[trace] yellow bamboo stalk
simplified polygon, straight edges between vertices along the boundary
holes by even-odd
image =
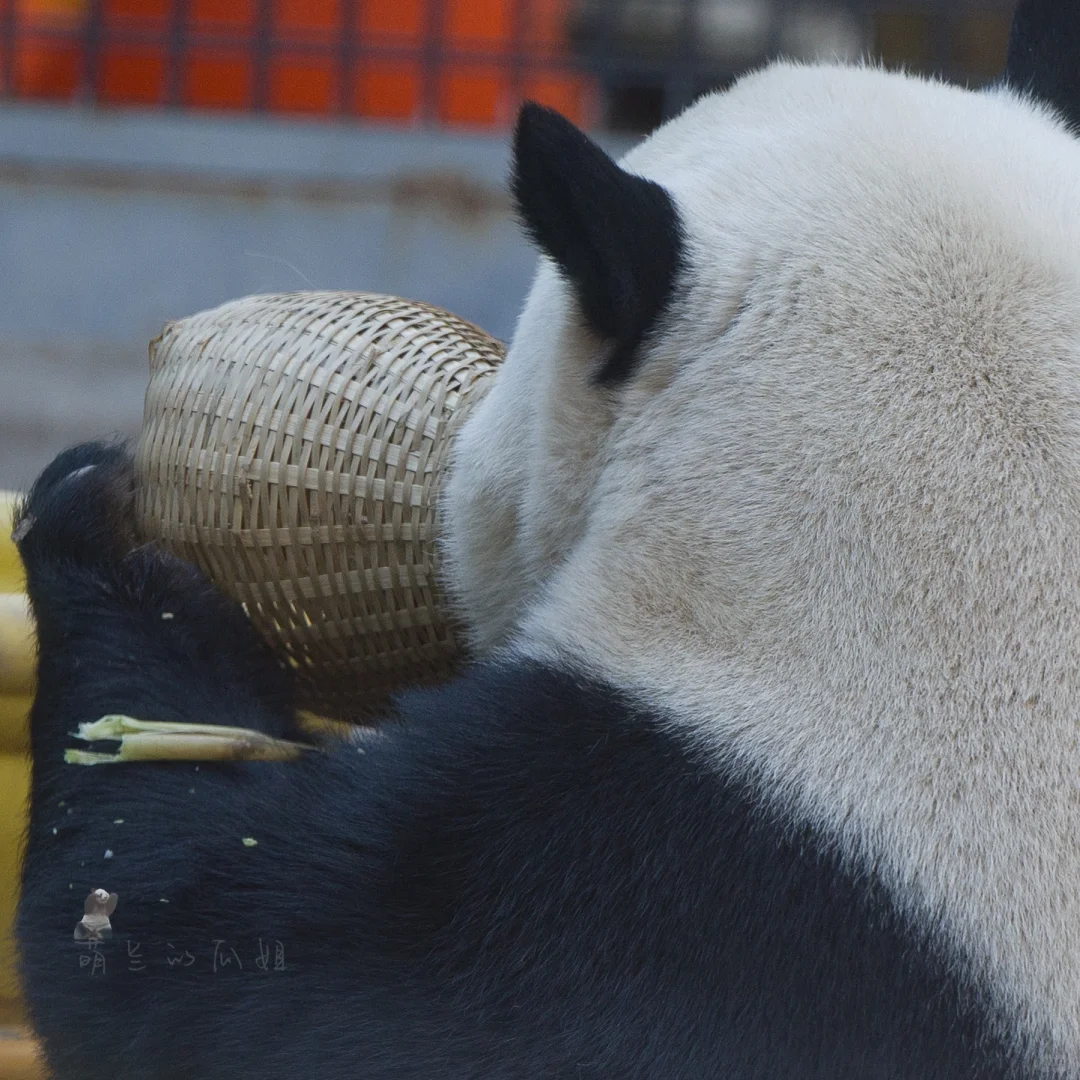
[[[8,696],[0,695],[0,754],[24,754],[29,752],[29,735],[28,716],[32,700],[27,696]]]
[[[0,491],[0,592],[20,592],[24,585],[24,571],[15,546],[11,539],[14,507],[18,497],[14,492]]]
[[[2,754],[0,758],[0,1031],[20,1022],[17,1003],[19,992],[15,944],[10,932],[17,903],[22,841],[25,834],[30,777],[30,763],[26,755]],[[8,1059],[0,1052],[0,1076],[3,1080],[29,1074],[10,1071]]]
[[[0,1076],[7,1080],[46,1080],[47,1076],[45,1064],[38,1047],[31,1034],[26,1028],[0,1030]]]
[[[34,685],[36,661],[33,623],[29,610],[27,598],[22,593],[0,593],[0,695],[13,696],[24,696],[32,693]]]

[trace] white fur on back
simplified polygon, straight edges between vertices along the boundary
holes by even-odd
[[[566,288],[544,265],[497,385],[463,430],[448,493],[448,554],[453,582],[481,647],[494,647],[516,631],[522,649],[570,654],[663,708],[708,751],[740,763],[799,820],[819,823],[855,858],[871,860],[920,919],[940,925],[1002,992],[1001,1007],[1026,1029],[1049,1062],[1080,1073],[1080,145],[1047,115],[1005,93],[977,94],[880,70],[778,65],[702,101],[633,151],[623,164],[667,187],[687,224],[690,270],[668,322],[629,388],[608,392],[588,381],[604,346],[582,329]]]

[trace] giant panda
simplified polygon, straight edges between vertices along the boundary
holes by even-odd
[[[191,568],[137,542],[131,516],[132,469],[122,448],[90,443],[60,455],[30,489],[16,529],[39,633],[39,678],[31,725],[34,778],[18,928],[27,1007],[55,1078],[548,1080],[901,1080],[1080,1077],[1080,142],[1080,8],[1070,0],[1025,0],[1016,15],[1004,80],[980,93],[875,67],[773,65],[690,107],[617,163],[557,114],[526,106],[515,132],[513,190],[522,220],[543,258],[503,370],[458,437],[445,506],[448,579],[479,659],[453,683],[402,695],[375,732],[294,763],[158,764],[78,768],[63,763],[76,724],[108,714],[239,725],[295,737],[289,680],[234,608]],[[73,941],[85,894],[99,887],[119,896],[108,941]]]

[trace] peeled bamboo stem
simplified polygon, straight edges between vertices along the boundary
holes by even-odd
[[[85,741],[119,740],[118,753],[110,754],[73,749],[65,751],[65,761],[70,764],[89,765],[142,761],[295,761],[314,748],[303,744],[274,738],[256,730],[215,725],[145,721],[122,715],[108,715],[97,721],[81,724],[74,736]]]

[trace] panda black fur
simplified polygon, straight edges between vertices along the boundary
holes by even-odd
[[[515,191],[524,223],[547,255],[497,384],[458,436],[446,504],[449,579],[483,660],[449,686],[404,695],[376,734],[294,764],[65,766],[74,726],[108,713],[249,726],[296,738],[288,679],[235,609],[187,566],[133,542],[130,464],[117,448],[90,444],[61,455],[31,489],[17,529],[39,632],[39,681],[32,717],[33,793],[18,927],[26,1000],[55,1077],[256,1078],[906,1078],[1080,1077],[1080,214],[1080,147],[1066,126],[1080,120],[1080,10],[1061,0],[1020,5],[1005,86],[980,94],[870,69],[772,67],[693,107],[633,152],[621,170],[554,113],[526,108],[517,131]],[[119,893],[112,938],[91,949],[72,938],[88,890]]]

